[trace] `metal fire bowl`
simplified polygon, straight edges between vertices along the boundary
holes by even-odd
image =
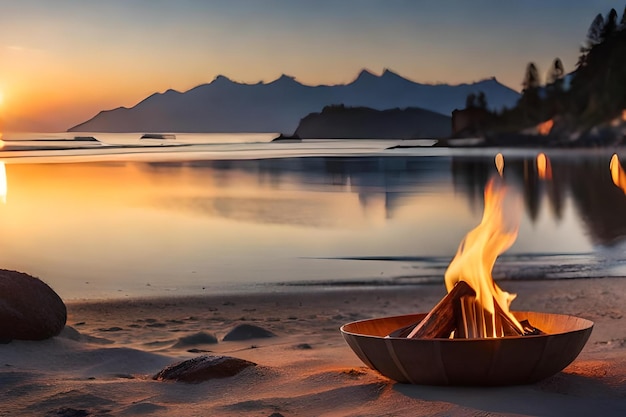
[[[398,382],[427,385],[480,385],[485,386],[529,384],[553,375],[562,370],[576,358],[589,338],[594,322],[573,316],[533,312],[512,312],[518,320],[527,319],[533,326],[542,330],[545,335],[474,339],[413,339],[384,337],[392,331],[423,319],[427,313],[370,319],[348,323],[341,327],[342,336],[359,358],[369,367]]]

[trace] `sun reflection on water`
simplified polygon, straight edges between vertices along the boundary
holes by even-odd
[[[7,178],[5,164],[3,161],[0,161],[0,202],[6,204],[7,192]]]

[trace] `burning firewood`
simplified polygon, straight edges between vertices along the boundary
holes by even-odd
[[[539,329],[531,325],[528,320],[523,320],[519,323],[523,326],[524,330],[524,334],[525,336],[536,335],[542,335],[546,334],[546,333]]]
[[[460,300],[460,308],[455,316],[456,322],[455,338],[474,338],[491,337],[514,336],[520,336],[524,334],[507,314],[506,315],[498,303],[494,301],[494,315],[486,310],[478,303],[474,297],[465,297]]]
[[[536,335],[545,333],[533,326],[526,320],[520,322],[523,330],[519,329],[511,319],[507,316],[499,305],[495,302],[495,317],[476,302],[475,291],[464,281],[459,281],[454,287],[429,313],[423,320],[395,330],[387,337],[413,338],[422,338],[426,339],[437,338],[475,338]],[[478,323],[487,323],[481,327]]]
[[[388,336],[393,337],[426,338],[447,338],[456,327],[455,312],[458,308],[461,298],[465,296],[475,296],[475,291],[464,281],[459,281],[455,286],[430,312],[422,321],[396,330]]]
[[[493,280],[492,270],[498,256],[512,246],[517,236],[520,219],[520,194],[513,188],[508,186],[503,175],[504,159],[500,153],[496,157],[496,164],[500,176],[495,176],[486,184],[484,211],[480,224],[466,235],[447,269],[444,277],[448,293],[421,322],[390,332],[389,337],[424,338],[490,338],[539,334],[540,331],[528,323],[523,324],[509,311],[509,307],[515,296],[499,288]],[[547,167],[548,162],[544,154],[541,159]]]

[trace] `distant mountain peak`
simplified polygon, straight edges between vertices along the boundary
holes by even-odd
[[[510,87],[502,84],[497,80],[495,76],[491,76],[493,77],[486,78],[472,83],[473,86],[477,86],[481,88],[491,89],[494,88],[499,88],[503,89],[508,90],[517,94],[520,94]]]
[[[389,69],[390,68],[385,68],[381,76],[383,77],[388,76],[393,76],[403,78],[395,72]]]
[[[364,68],[360,71],[359,75],[365,75],[376,76],[372,71],[366,68]]]
[[[223,84],[232,83],[234,82],[227,77],[223,75],[217,75],[210,84],[212,85],[217,84]]]
[[[476,82],[475,83],[475,84],[480,83],[498,83],[498,82],[495,76],[490,77],[486,78],[480,80]]]
[[[386,80],[398,80],[402,81],[411,82],[411,81],[403,77],[397,73],[387,68],[385,68],[381,76],[381,79]]]
[[[273,81],[267,84],[284,83],[288,82],[291,83],[297,83],[294,76],[286,75],[287,74],[282,74],[280,77]]]
[[[360,82],[364,82],[369,81],[369,82],[389,80],[406,80],[406,79],[389,69],[385,68],[380,76],[377,75],[367,69],[362,69],[353,83]]]
[[[377,76],[369,70],[364,68],[365,69],[362,69],[355,80],[356,81],[360,79],[365,79],[378,78],[378,76]]]

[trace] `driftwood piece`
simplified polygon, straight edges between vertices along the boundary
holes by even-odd
[[[396,330],[388,335],[391,337],[428,338],[447,338],[456,327],[455,316],[455,310],[461,297],[475,295],[475,291],[465,281],[459,281],[455,286],[430,312],[422,321],[410,325]]]

